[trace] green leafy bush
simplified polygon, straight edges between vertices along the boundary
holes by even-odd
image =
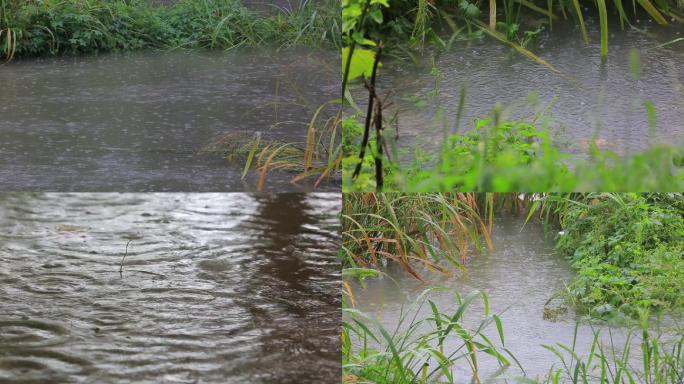
[[[569,256],[577,274],[569,288],[570,295],[582,309],[594,316],[604,317],[618,315],[636,317],[640,309],[648,309],[654,312],[684,310],[684,210],[682,206],[684,199],[682,195],[601,194],[591,197],[586,201],[567,205],[563,215],[563,234],[556,245],[560,251]]]

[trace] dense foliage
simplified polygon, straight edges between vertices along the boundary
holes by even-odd
[[[247,45],[273,44],[278,45],[324,45],[337,44],[340,38],[337,2],[330,2],[326,5],[317,5],[312,2],[303,2],[302,6],[293,10],[284,10],[267,15],[246,7],[239,0],[181,0],[167,6],[153,6],[142,0],[81,0],[77,1],[39,0],[22,1],[14,0],[0,0],[0,49],[6,58],[63,54],[75,54],[114,51],[123,51],[144,48],[230,48]]]
[[[635,317],[641,309],[655,312],[684,310],[684,196],[680,194],[656,194],[650,195],[628,194],[592,194],[561,199],[558,211],[564,231],[557,244],[558,249],[569,257],[577,274],[569,287],[569,294],[579,307],[594,316],[602,317],[620,315]],[[554,200],[556,196],[549,196],[548,200]]]
[[[489,118],[479,120],[473,130],[465,134],[447,134],[440,149],[428,154],[419,148],[413,149],[411,162],[400,163],[401,158],[407,155],[406,150],[385,151],[395,155],[384,158],[384,191],[422,192],[459,190],[463,191],[518,192],[551,191],[569,192],[608,191],[684,191],[684,151],[678,147],[657,146],[643,152],[626,155],[619,155],[609,150],[602,150],[592,144],[588,159],[576,158],[563,153],[560,147],[550,138],[547,129],[541,130],[528,123],[507,121],[497,122]],[[371,139],[363,161],[362,171],[356,179],[352,177],[353,168],[359,163],[358,154],[350,151],[343,161],[344,176],[342,189],[346,192],[376,190],[374,159],[377,154],[376,141]],[[362,128],[353,118],[348,118],[343,126],[346,150],[352,150]]]

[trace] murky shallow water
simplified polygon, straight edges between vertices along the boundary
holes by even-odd
[[[357,308],[376,317],[385,328],[391,331],[395,330],[402,311],[402,305],[408,306],[428,287],[437,285],[455,289],[463,296],[475,291],[487,293],[491,312],[500,315],[503,325],[506,345],[521,363],[528,376],[544,378],[551,366],[561,364],[555,355],[543,348],[541,344],[553,345],[557,343],[572,346],[575,327],[578,316],[571,311],[560,315],[553,321],[544,319],[544,305],[556,290],[562,289],[572,276],[567,260],[554,253],[552,242],[544,240],[542,225],[528,223],[521,233],[524,218],[507,217],[496,220],[492,238],[494,248],[492,252],[473,256],[466,274],[450,278],[440,277],[424,269],[421,274],[427,283],[421,283],[398,268],[391,268],[385,271],[399,284],[399,290],[396,284],[387,278],[367,280],[365,290],[358,285],[354,286]],[[452,315],[457,307],[452,293],[433,293],[429,297],[442,312]],[[464,322],[471,329],[475,329],[483,318],[484,307],[477,299],[466,311]],[[591,328],[586,325],[579,328],[576,351],[583,357],[588,353],[593,339]],[[618,347],[623,345],[627,332],[625,328],[594,327],[601,330],[603,345],[609,345],[609,331]],[[482,380],[494,374],[500,366],[490,357],[480,352],[478,359]],[[470,377],[470,371],[464,359],[454,367],[454,373],[466,383]],[[485,334],[498,345],[498,334],[493,323]],[[426,304],[419,313],[418,320],[432,316],[430,307]],[[516,367],[512,367],[505,371],[507,375],[515,376],[522,374]],[[633,363],[639,362],[639,347],[633,347]],[[444,348],[447,355],[456,346],[449,347],[448,342]]]
[[[31,382],[306,383],[339,381],[340,363],[339,337],[340,315],[339,287],[340,265],[337,256],[340,202],[337,194],[290,194],[268,195],[225,194],[0,194],[0,382]],[[122,275],[118,272],[128,239],[132,239],[124,263]]]
[[[498,101],[505,107],[518,105],[508,117],[531,121],[535,111],[549,107],[551,130],[571,153],[585,154],[594,133],[598,127],[597,145],[624,154],[649,147],[649,125],[644,100],[651,100],[655,105],[657,116],[656,138],[671,144],[684,142],[684,59],[684,41],[661,48],[655,46],[684,36],[684,27],[661,28],[642,21],[637,27],[645,28],[645,33],[634,30],[620,31],[616,25],[611,31],[609,41],[609,58],[605,65],[601,65],[598,22],[588,19],[590,44],[585,44],[578,29],[572,25],[555,24],[553,33],[543,33],[531,50],[557,68],[566,76],[561,77],[517,53],[509,47],[488,38],[481,42],[456,43],[451,51],[434,59],[435,66],[443,76],[439,82],[439,96],[435,99],[429,96],[434,89],[435,77],[430,74],[433,61],[429,56],[418,66],[387,62],[379,79],[383,93],[394,90],[393,99],[398,102],[400,146],[407,147],[419,145],[429,149],[439,146],[445,119],[449,130],[453,132],[462,84],[466,82],[467,90],[463,115],[460,126],[461,131],[473,129],[473,120],[489,116]],[[641,53],[641,80],[633,81],[628,57],[633,48]],[[521,106],[532,92],[538,94],[539,106]],[[415,107],[416,97],[424,98],[426,107]],[[442,117],[435,119],[437,110],[442,110]]]
[[[262,137],[302,143],[306,136],[306,126],[314,110],[324,103],[339,96],[339,83],[334,53],[297,49],[274,52],[247,50],[157,53],[149,52],[69,58],[18,61],[0,68],[0,188],[4,190],[59,191],[157,191],[190,192],[249,191],[255,188],[255,176],[241,182],[242,164],[229,163],[218,155],[198,154],[202,148],[225,133],[243,133],[251,135],[260,130]],[[274,173],[270,175],[267,188],[280,191],[300,191],[312,188],[289,183],[292,175]],[[339,190],[332,181],[322,190]]]

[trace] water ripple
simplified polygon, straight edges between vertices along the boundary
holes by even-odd
[[[340,266],[337,258],[339,199],[337,194],[238,195],[232,194],[0,194],[0,321],[0,382],[160,382],[313,383],[339,380],[339,283]]]

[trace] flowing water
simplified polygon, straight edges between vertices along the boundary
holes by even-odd
[[[473,120],[490,116],[497,102],[512,109],[506,116],[531,121],[537,111],[545,110],[550,123],[550,130],[568,152],[582,155],[587,153],[591,139],[597,131],[597,146],[620,153],[627,153],[646,149],[652,142],[650,124],[644,103],[647,99],[654,104],[657,118],[654,139],[672,144],[684,142],[684,40],[658,49],[660,44],[684,37],[684,27],[657,27],[643,20],[634,25],[644,30],[621,30],[613,24],[609,39],[609,55],[606,65],[601,65],[598,22],[590,18],[588,22],[590,43],[585,45],[577,26],[557,23],[551,33],[543,32],[528,48],[562,72],[562,77],[516,52],[511,48],[490,38],[480,41],[456,43],[451,50],[434,58],[428,56],[417,65],[395,65],[389,60],[380,76],[381,95],[394,90],[392,99],[398,103],[399,145],[405,147],[420,145],[429,150],[438,146],[445,124],[450,132],[455,130],[455,120],[463,83],[467,87],[460,131],[473,129]],[[632,49],[638,50],[641,58],[641,78],[633,80],[629,57]],[[432,71],[433,64],[439,74],[438,87]],[[539,100],[536,104],[527,102],[530,93]],[[440,92],[433,97],[435,88]]]
[[[0,70],[0,189],[7,191],[155,191],[192,192],[249,191],[255,189],[255,174],[241,181],[243,162],[228,162],[222,155],[201,153],[203,148],[227,134],[243,134],[248,138],[259,132],[263,138],[300,143],[305,140],[307,124],[316,108],[340,95],[334,53],[295,49],[270,52],[241,49],[232,51],[151,52],[19,61],[3,66]],[[305,183],[298,185],[290,183],[293,174],[272,172],[265,187],[280,191],[303,191],[312,189]],[[338,190],[336,183],[332,181],[323,186],[323,190]]]
[[[340,305],[339,293],[340,265],[337,257],[340,203],[338,194],[289,194],[267,195],[226,194],[8,194],[0,195],[0,383],[38,382],[235,383],[316,383],[338,381],[340,369]]]
[[[440,277],[426,270],[421,272],[427,283],[421,283],[398,268],[390,268],[385,271],[396,283],[388,278],[368,280],[364,289],[358,285],[354,286],[357,308],[376,317],[385,328],[391,331],[395,330],[402,311],[402,306],[407,307],[428,287],[437,285],[456,289],[463,296],[474,291],[487,293],[491,312],[500,314],[504,329],[506,347],[510,349],[530,377],[544,377],[552,365],[560,363],[557,357],[540,345],[561,343],[572,347],[575,326],[578,316],[571,311],[557,316],[544,316],[544,307],[555,291],[562,289],[572,276],[568,261],[554,253],[552,243],[544,239],[542,226],[529,222],[522,231],[523,219],[508,217],[495,220],[492,239],[494,248],[492,252],[475,255],[467,266],[467,273],[451,278]],[[458,306],[451,292],[428,296],[442,312],[452,315]],[[593,333],[588,325],[579,328],[576,345],[580,355],[586,356],[593,339]],[[466,312],[464,323],[474,330],[483,318],[484,309],[481,303],[471,305]],[[493,359],[481,353],[478,360],[482,379],[495,374],[499,367]],[[627,333],[625,329],[618,328],[596,327],[602,329],[604,345],[609,345],[608,335],[611,331],[616,345],[622,346]],[[465,361],[461,360],[454,368],[455,374],[465,383],[471,371]],[[492,340],[499,340],[494,324],[484,333]],[[419,319],[431,316],[430,306],[426,304],[420,311]],[[522,373],[514,366],[505,373],[512,376]],[[634,347],[633,352],[634,363],[639,361],[639,348]],[[447,341],[445,348],[446,355],[451,350]]]

